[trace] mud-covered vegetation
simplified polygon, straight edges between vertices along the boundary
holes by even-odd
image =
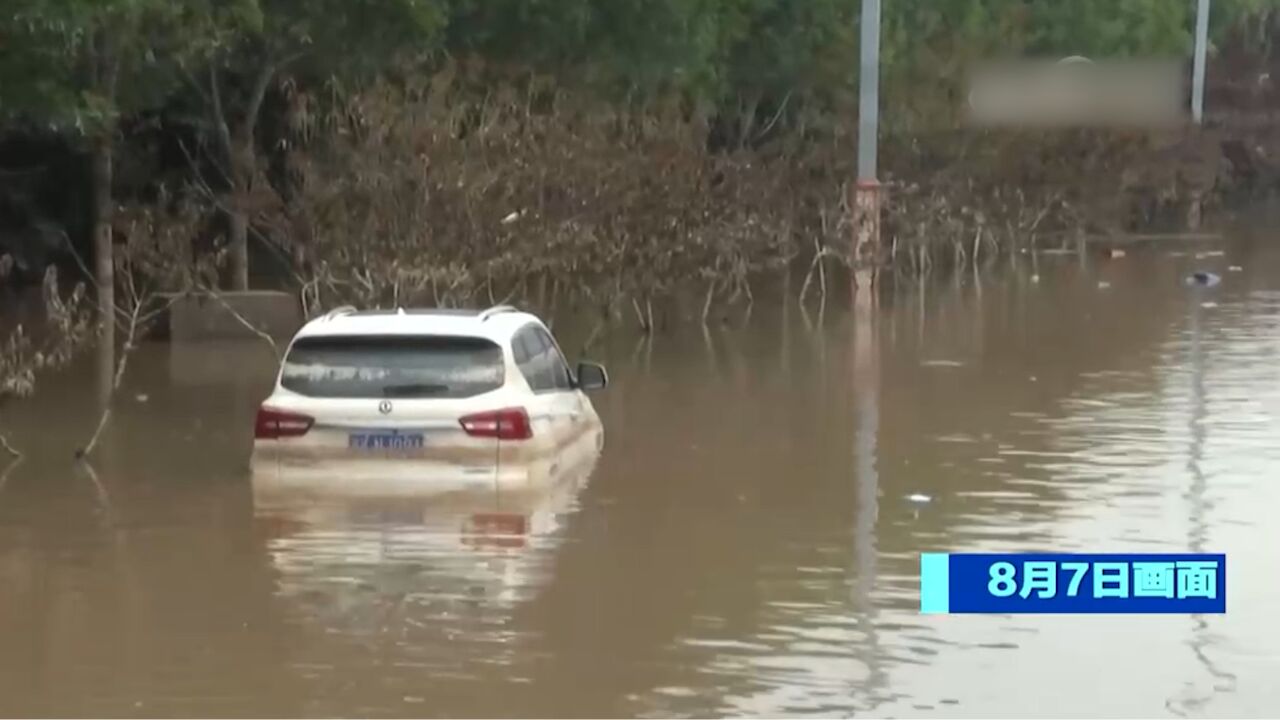
[[[509,300],[547,305],[565,297],[589,302],[609,318],[631,313],[652,330],[655,303],[678,287],[692,290],[705,311],[719,303],[752,302],[754,281],[767,272],[824,273],[848,254],[850,182],[854,178],[859,0],[615,0],[485,0],[12,0],[0,16],[0,251],[15,274],[37,279],[53,258],[86,277],[104,345],[130,344],[148,295],[272,285],[297,291],[309,314],[339,304],[479,304]],[[963,126],[963,77],[973,60],[1003,56],[1189,57],[1195,4],[1160,0],[913,0],[884,3],[881,164],[885,184],[883,265],[910,277],[952,264],[981,264],[1031,245],[1144,226],[1163,215],[1179,216],[1188,197],[1212,203],[1224,193],[1270,188],[1277,178],[1268,124],[1233,125],[1221,107],[1250,112],[1280,100],[1270,81],[1278,4],[1272,0],[1234,0],[1213,5],[1208,128],[1195,130],[976,130]],[[137,235],[166,238],[164,259],[141,263],[134,248]]]

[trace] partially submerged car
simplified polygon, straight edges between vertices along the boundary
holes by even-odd
[[[275,387],[257,413],[252,461],[255,483],[327,485],[331,491],[349,488],[364,494],[373,482],[411,492],[517,488],[549,481],[566,465],[575,465],[598,452],[603,444],[603,426],[586,392],[607,386],[607,374],[601,365],[584,362],[571,369],[546,324],[533,315],[506,305],[482,310],[336,310],[305,324],[288,346]]]

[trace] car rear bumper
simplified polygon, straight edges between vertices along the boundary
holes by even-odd
[[[418,496],[461,491],[488,490],[515,491],[553,485],[564,476],[578,473],[593,465],[600,452],[600,433],[583,434],[566,447],[554,448],[524,445],[520,448],[504,448],[496,453],[491,464],[477,464],[473,454],[463,462],[441,459],[414,458],[360,457],[325,449],[313,453],[304,448],[279,446],[272,441],[256,441],[250,464],[255,485],[341,494],[348,493],[363,495],[368,493]]]

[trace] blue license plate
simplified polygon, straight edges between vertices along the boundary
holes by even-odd
[[[373,432],[354,432],[349,434],[349,448],[361,450],[391,450],[420,449],[424,447],[424,438],[422,433],[409,433],[397,431],[377,431]]]

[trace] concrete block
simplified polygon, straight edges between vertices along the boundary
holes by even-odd
[[[168,320],[169,338],[174,341],[234,340],[254,338],[256,334],[245,326],[245,322],[275,338],[288,339],[303,323],[302,311],[298,297],[285,292],[261,290],[262,291],[223,292],[216,297],[205,295],[189,295],[178,299],[170,308]]]

